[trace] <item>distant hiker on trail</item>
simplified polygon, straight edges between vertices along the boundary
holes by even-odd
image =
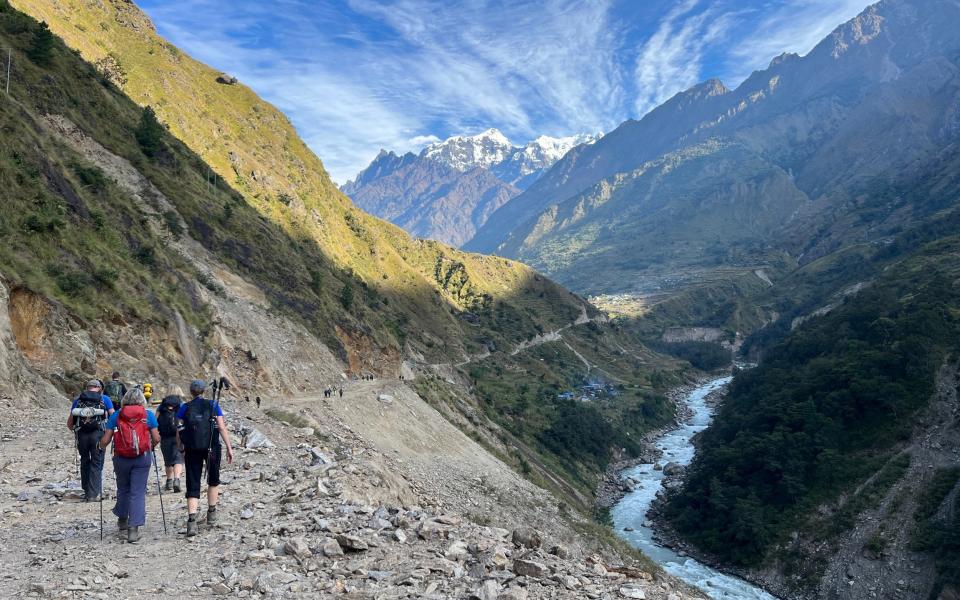
[[[215,524],[217,517],[216,513],[219,496],[221,453],[221,439],[226,445],[228,464],[232,463],[234,456],[230,439],[219,403],[202,397],[207,384],[199,379],[190,384],[191,402],[182,404],[176,415],[178,422],[178,443],[185,456],[186,478],[187,482],[186,491],[188,518],[186,536],[195,536],[198,532],[197,513],[199,509],[199,503],[202,473],[205,463],[207,468],[207,501],[208,507],[206,521],[209,526]]]
[[[132,388],[124,397],[120,411],[113,414],[107,422],[105,431],[98,445],[102,452],[114,440],[113,464],[117,482],[117,499],[113,512],[118,518],[118,529],[121,537],[125,532],[127,543],[137,543],[140,538],[139,528],[145,523],[146,509],[146,487],[152,461],[152,451],[160,442],[157,420],[153,414],[146,410],[146,399],[141,388]]]
[[[340,387],[339,390],[339,396],[342,400],[344,393],[344,391],[342,387]]]
[[[98,446],[107,418],[114,413],[114,407],[110,397],[101,393],[102,385],[99,380],[93,379],[87,382],[86,389],[73,401],[67,421],[67,427],[74,432],[76,447],[80,457],[81,484],[84,491],[85,501],[99,501],[102,491],[102,473],[104,458],[104,453]]]
[[[121,374],[117,371],[113,371],[111,379],[103,389],[104,394],[117,401],[118,405],[125,396],[128,390],[124,383],[120,379]]]
[[[181,479],[184,466],[184,458],[177,441],[177,435],[176,414],[184,400],[184,395],[181,387],[174,385],[167,388],[167,393],[161,403],[155,410],[155,414],[161,439],[160,445],[164,461],[166,477],[165,486],[166,491],[182,492]]]
[[[255,400],[257,408],[259,409],[261,405],[261,399],[258,395]]]

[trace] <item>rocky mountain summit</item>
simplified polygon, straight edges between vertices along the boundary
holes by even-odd
[[[522,146],[515,146],[497,129],[489,129],[473,136],[454,136],[426,147],[418,154],[409,153],[399,156],[391,151],[382,150],[368,167],[340,188],[363,209],[400,226],[415,236],[434,239],[459,246],[468,241],[491,214],[530,185],[570,150],[579,145],[592,143],[600,137],[583,134],[559,138],[541,136]]]

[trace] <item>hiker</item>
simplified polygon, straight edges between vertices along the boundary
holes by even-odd
[[[115,410],[110,397],[101,393],[102,385],[99,380],[92,379],[87,382],[85,390],[73,401],[67,421],[67,428],[74,432],[76,447],[80,457],[81,483],[86,501],[99,501],[102,491],[102,473],[104,458],[104,453],[98,446],[106,420]]]
[[[261,398],[258,396],[257,395],[255,399],[257,408],[259,409],[261,404]]]
[[[114,441],[113,463],[117,484],[117,498],[113,512],[118,518],[118,529],[121,537],[126,534],[127,543],[137,543],[140,539],[140,527],[145,524],[146,508],[146,489],[154,449],[160,442],[157,419],[146,408],[146,398],[139,386],[129,390],[123,399],[120,411],[113,414],[107,422],[105,431],[99,443],[101,452]]]
[[[342,400],[344,393],[344,391],[342,387],[340,387],[339,390],[339,396]]]
[[[234,456],[230,439],[219,403],[202,397],[207,384],[200,380],[194,380],[190,386],[190,392],[193,399],[188,403],[182,404],[176,415],[178,424],[178,444],[184,452],[187,484],[186,491],[188,518],[186,536],[195,536],[198,532],[197,514],[199,505],[202,472],[205,464],[207,469],[207,508],[206,524],[211,525],[216,523],[217,516],[216,512],[219,496],[221,453],[221,438],[226,447],[228,465],[232,463]]]
[[[117,370],[112,373],[111,379],[103,389],[103,393],[116,400],[118,408],[120,403],[125,396],[128,390],[124,383],[120,379],[120,374]]]
[[[250,399],[248,395],[245,395],[244,398],[245,402],[249,403],[250,401]]]
[[[181,478],[184,466],[184,458],[177,442],[177,435],[176,414],[184,400],[184,395],[181,386],[173,385],[168,387],[167,392],[161,403],[155,410],[155,415],[161,440],[160,446],[165,465],[165,490],[181,493]]]

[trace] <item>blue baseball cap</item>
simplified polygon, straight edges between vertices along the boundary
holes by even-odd
[[[190,389],[191,393],[201,393],[205,390],[206,386],[205,382],[201,380],[193,380],[190,385]]]

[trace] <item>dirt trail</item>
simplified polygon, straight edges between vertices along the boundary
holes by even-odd
[[[277,445],[271,449],[238,449],[236,464],[224,468],[221,522],[192,539],[185,538],[185,501],[173,494],[163,496],[170,534],[163,533],[155,476],[151,474],[143,541],[134,547],[116,539],[116,520],[109,512],[113,501],[104,502],[104,541],[100,541],[98,504],[72,500],[69,490],[77,488],[71,433],[64,428],[65,412],[11,400],[0,400],[0,407],[22,417],[0,429],[0,554],[0,597],[117,598],[147,593],[167,597],[227,595],[236,597],[399,598],[614,598],[641,589],[648,598],[673,599],[702,597],[674,580],[634,570],[625,575],[605,569],[623,561],[614,554],[596,552],[593,542],[573,534],[556,515],[554,498],[523,480],[457,430],[398,381],[348,382],[343,400],[311,397],[294,401],[268,400],[265,406],[302,416],[311,428],[293,427],[269,418],[248,402],[223,401],[232,427],[257,427]],[[543,547],[523,550],[512,542],[509,528],[515,522],[528,525],[542,524]],[[104,472],[106,493],[116,489],[109,460]],[[380,393],[390,393],[393,402],[379,400]]]

